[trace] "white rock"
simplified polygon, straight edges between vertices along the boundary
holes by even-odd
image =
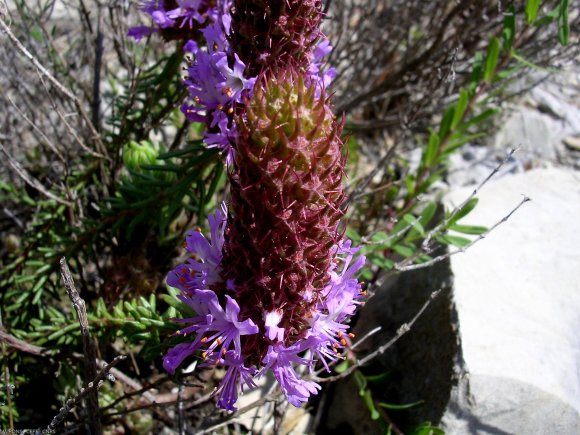
[[[443,422],[449,433],[537,433],[564,434],[573,433],[580,425],[580,250],[580,174],[570,170],[551,168],[535,170],[490,182],[481,192],[479,205],[465,220],[465,224],[492,225],[504,216],[526,195],[532,199],[509,220],[464,254],[453,256],[451,265],[455,278],[454,288],[463,358],[470,380],[471,396],[462,383],[454,392]],[[470,192],[470,188],[452,192],[448,197],[448,203],[459,204]]]
[[[506,158],[507,154],[506,150],[492,149],[488,147],[466,144],[457,152],[452,154],[449,159],[449,164],[446,179],[449,185],[455,188],[460,187],[479,184],[484,181],[495,168]],[[524,162],[530,159],[531,155],[526,155],[523,151],[519,150],[501,167],[495,177],[500,178],[504,176],[524,171]]]
[[[556,160],[558,154],[562,152],[563,148],[561,142],[564,137],[572,133],[565,120],[554,119],[553,117],[525,107],[516,107],[508,116],[500,129],[492,140],[492,147],[505,150],[513,148],[521,148],[525,154],[531,154],[536,160],[541,159]]]
[[[538,87],[531,90],[530,94],[530,98],[537,102],[539,107],[552,114],[566,123],[565,128],[571,130],[573,133],[580,132],[580,109],[566,102],[562,97],[558,97],[542,87]]]

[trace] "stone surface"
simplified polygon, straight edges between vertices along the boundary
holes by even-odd
[[[515,148],[520,148],[525,154],[529,154],[533,163],[545,160],[555,161],[563,151],[561,142],[564,137],[574,132],[572,129],[568,128],[565,121],[557,119],[533,109],[521,106],[517,106],[509,111],[504,122],[492,141],[492,147],[504,150]]]
[[[451,266],[455,277],[454,298],[457,310],[463,361],[468,375],[455,387],[443,422],[449,433],[531,433],[570,434],[580,425],[580,305],[580,173],[560,168],[538,169],[493,181],[482,190],[478,207],[465,219],[465,223],[491,226],[505,215],[526,195],[532,199],[506,223],[495,230],[483,241],[475,245],[465,253],[452,257]],[[448,203],[459,204],[472,190],[461,189],[448,195]]]
[[[566,146],[568,146],[571,150],[580,151],[580,137],[568,136],[570,137],[565,138],[563,142],[564,142]]]
[[[517,152],[500,173],[515,173],[534,168],[562,165],[572,168],[580,168],[580,146],[577,141],[580,136],[580,65],[566,65],[560,72],[547,77],[545,72],[533,71],[510,85],[510,92],[524,95],[503,105],[503,114],[496,120],[497,126],[496,131],[483,140],[487,146],[482,143],[473,143],[463,146],[460,151],[451,156],[447,179],[448,183],[454,187],[477,184],[484,180],[491,171],[510,149],[517,148]],[[530,86],[540,83],[537,87],[528,90]]]
[[[466,434],[483,435],[502,435],[515,434],[538,435],[565,435],[577,433],[579,421],[578,414],[571,406],[564,404],[555,396],[530,385],[512,379],[480,375],[470,375],[469,380],[469,391],[472,397],[468,412],[456,406],[450,408],[445,417],[443,427],[447,435],[462,435]]]

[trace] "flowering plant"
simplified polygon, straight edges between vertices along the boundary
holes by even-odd
[[[364,258],[341,233],[338,222],[344,213],[345,196],[342,185],[345,161],[340,123],[334,117],[325,89],[334,75],[334,69],[322,69],[322,59],[332,49],[319,28],[322,14],[320,1],[289,1],[278,5],[249,1],[219,2],[214,5],[198,2],[179,2],[179,7],[170,9],[167,2],[149,2],[143,7],[154,19],[157,27],[146,30],[141,27],[130,32],[137,37],[158,29],[199,28],[202,38],[184,42],[184,50],[190,54],[185,82],[190,96],[181,109],[188,119],[206,123],[205,144],[224,151],[231,188],[229,205],[223,204],[209,220],[211,240],[195,231],[187,235],[186,248],[191,258],[168,275],[167,284],[180,290],[179,299],[194,310],[196,317],[175,320],[184,326],[176,334],[187,339],[173,348],[164,356],[164,367],[171,373],[196,351],[201,351],[205,366],[224,366],[227,371],[217,390],[219,407],[234,411],[239,386],[254,387],[254,379],[271,370],[291,404],[298,406],[321,387],[314,382],[300,377],[297,365],[311,369],[318,358],[326,368],[339,358],[339,350],[349,344],[348,321],[362,300],[361,286],[354,275],[364,266]]]

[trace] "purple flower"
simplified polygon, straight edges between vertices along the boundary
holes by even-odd
[[[310,78],[316,86],[317,92],[317,96],[319,95],[321,90],[325,89],[329,86],[336,75],[336,70],[332,67],[325,70],[322,69],[323,59],[325,57],[331,52],[333,47],[327,39],[322,39],[315,48],[312,54],[312,59],[308,71]]]
[[[324,66],[324,58],[333,50],[327,39],[323,39],[313,48],[311,43],[322,35],[317,28],[322,13],[317,2],[289,4],[288,8],[311,27],[303,34],[298,30],[277,39],[288,42],[281,47],[302,47],[296,68],[269,70],[268,64],[253,60],[246,50],[237,54],[233,47],[247,47],[238,43],[259,44],[258,56],[272,56],[283,51],[271,46],[274,37],[260,41],[262,29],[254,29],[250,15],[233,8],[231,0],[217,0],[216,6],[207,10],[203,0],[179,0],[168,11],[163,8],[164,2],[149,2],[148,11],[159,27],[186,28],[208,22],[201,30],[204,41],[188,41],[183,48],[189,53],[186,84],[189,97],[181,109],[189,121],[205,123],[204,141],[209,148],[215,147],[224,152],[232,186],[229,216],[224,206],[208,219],[212,237],[208,240],[199,231],[187,234],[186,249],[193,256],[169,274],[166,283],[181,290],[177,297],[196,313],[193,317],[175,320],[184,327],[175,334],[190,339],[170,349],[164,357],[163,365],[171,374],[191,355],[200,350],[204,366],[223,366],[227,372],[216,390],[218,407],[234,411],[239,389],[256,387],[252,379],[271,370],[290,403],[298,407],[321,389],[317,383],[301,378],[299,366],[310,371],[319,359],[326,369],[340,358],[339,350],[348,345],[348,321],[361,303],[361,286],[355,276],[366,261],[347,239],[336,244],[344,196],[341,182],[344,166],[341,125],[333,115],[329,98],[319,98],[336,74],[335,69]],[[262,71],[265,80],[257,82],[247,71]],[[149,34],[147,29],[134,30],[136,36]],[[230,12],[238,14],[233,21],[236,32],[231,32],[232,20]],[[301,128],[296,116],[309,120]],[[247,40],[238,37],[246,33],[251,37]],[[288,134],[280,126],[288,126]]]
[[[224,242],[224,233],[227,216],[227,208],[223,202],[221,208],[217,210],[215,214],[208,217],[211,236],[211,244],[200,231],[193,231],[188,234],[186,238],[186,249],[189,253],[198,257],[198,259],[192,258],[188,259],[184,265],[178,267],[169,273],[167,280],[168,285],[180,289],[183,293],[193,289],[205,289],[214,284],[222,281],[220,274],[221,270],[219,265],[222,258],[222,249]]]
[[[164,366],[166,370],[172,373],[185,359],[203,345],[210,344],[203,353],[202,357],[213,363],[219,362],[224,354],[233,349],[236,356],[242,356],[241,335],[250,335],[258,333],[258,328],[251,319],[240,321],[239,316],[240,308],[236,301],[229,296],[226,296],[226,306],[225,311],[221,306],[215,293],[210,290],[193,290],[190,295],[178,295],[179,299],[188,304],[198,315],[192,318],[175,320],[179,323],[189,323],[192,324],[177,332],[177,335],[187,336],[194,333],[197,337],[190,343],[183,343],[172,348],[164,358]]]
[[[309,398],[311,394],[316,394],[321,387],[316,382],[300,379],[292,364],[304,365],[310,367],[314,363],[310,360],[297,355],[304,351],[308,346],[308,342],[304,340],[300,341],[287,348],[280,344],[270,346],[263,360],[264,367],[260,373],[262,374],[269,369],[271,369],[288,400],[291,404],[298,407]]]
[[[275,310],[271,312],[264,312],[264,321],[266,332],[266,336],[271,340],[279,342],[283,340],[284,332],[284,328],[277,327],[282,318],[282,314],[279,310]]]
[[[227,57],[223,57],[215,64],[222,74],[224,80],[221,84],[223,93],[224,91],[229,99],[228,103],[235,102],[241,102],[242,93],[247,90],[250,94],[254,86],[257,77],[253,77],[248,79],[244,77],[245,64],[240,59],[237,54],[234,54],[235,61],[232,68],[230,68]]]
[[[146,37],[156,32],[156,30],[150,27],[146,26],[136,26],[131,28],[130,28],[128,32],[128,36],[133,37],[136,41],[140,41],[143,37]]]
[[[204,122],[209,123],[208,130],[203,137],[207,146],[211,148],[217,148],[225,152],[227,166],[233,162],[233,145],[237,138],[237,130],[231,121],[235,103],[241,103],[244,92],[250,96],[256,80],[255,76],[248,78],[244,76],[245,66],[237,54],[231,55],[228,41],[224,32],[227,31],[217,21],[205,27],[202,32],[206,41],[207,51],[203,50],[194,41],[186,44],[185,50],[192,53],[194,58],[188,68],[188,77],[184,82],[188,89],[191,102],[182,106],[182,111],[191,122]],[[225,19],[226,27],[229,28],[229,21]]]
[[[140,26],[129,29],[128,35],[133,37],[137,40],[152,33],[171,28],[178,29],[184,28],[189,29],[193,29],[204,23],[207,19],[214,20],[218,17],[217,8],[207,8],[207,2],[204,0],[177,0],[177,7],[167,10],[167,1],[161,0],[146,0],[142,1],[139,8],[144,12],[150,15],[153,20],[154,25],[150,27]]]
[[[214,394],[218,394],[218,406],[224,409],[232,411],[236,411],[235,403],[238,397],[238,384],[243,392],[244,384],[251,389],[257,387],[252,378],[256,371],[254,368],[248,368],[243,365],[243,358],[233,352],[228,351],[220,361],[221,364],[228,367],[225,375]]]
[[[343,240],[340,245],[336,245],[336,259],[343,262],[340,272],[336,272],[336,265],[330,271],[331,280],[322,293],[324,297],[318,307],[320,309],[326,310],[337,322],[341,322],[353,315],[358,305],[361,305],[361,286],[355,275],[365,265],[365,256],[359,256],[353,263],[353,258],[360,248],[351,248],[351,240]]]
[[[351,240],[343,240],[339,245],[335,246],[335,259],[343,263],[340,272],[336,272],[336,264],[330,270],[331,280],[323,291],[323,298],[316,306],[312,317],[311,328],[307,333],[306,337],[311,339],[314,344],[311,349],[319,358],[328,372],[329,370],[328,361],[335,362],[338,358],[337,349],[346,346],[346,332],[349,326],[342,323],[353,315],[362,298],[360,282],[353,276],[364,266],[365,256],[360,256],[352,263],[353,258],[360,248],[351,248]]]
[[[186,26],[190,28],[194,27],[194,21],[198,23],[203,23],[206,19],[199,13],[200,7],[204,5],[204,0],[177,0],[179,7],[169,11],[166,14],[169,19],[180,22],[179,27],[183,27]]]
[[[229,44],[226,36],[227,30],[222,27],[218,21],[216,21],[208,25],[201,31],[205,39],[207,49],[210,54],[218,53],[222,53],[227,54],[229,51]]]

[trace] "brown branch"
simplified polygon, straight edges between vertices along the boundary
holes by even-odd
[[[0,328],[0,343],[5,344],[18,351],[24,352],[35,356],[48,357],[57,353],[44,347],[34,345],[19,339]],[[127,394],[118,401],[128,398],[135,395],[140,395],[142,399],[146,400],[150,403],[155,403],[158,399],[147,390],[153,388],[154,384],[144,387],[138,382],[116,368],[111,367],[109,371],[115,378],[135,391]],[[102,370],[109,364],[105,361],[97,358],[96,365]],[[85,355],[74,351],[71,356],[81,361],[85,359]]]
[[[505,216],[486,231],[466,245],[458,249],[443,254],[425,262],[403,266],[398,263],[394,264],[394,269],[400,272],[419,269],[431,266],[443,260],[459,253],[464,253],[475,244],[486,237],[500,225],[504,223],[523,205],[532,200],[528,197],[524,196],[522,200]]]
[[[126,355],[120,355],[116,357],[99,372],[92,381],[87,384],[87,388],[81,388],[79,394],[73,398],[66,401],[63,407],[59,411],[59,412],[52,420],[47,429],[51,434],[72,409],[80,404],[83,399],[87,399],[96,392],[98,393],[98,389],[102,384],[105,378],[113,382],[115,381],[115,377],[110,372],[113,367],[121,361],[125,359]],[[101,434],[100,420],[98,427],[90,427],[91,434]],[[93,430],[99,430],[96,432]]]
[[[23,352],[37,356],[47,356],[52,352],[45,348],[33,345],[26,342],[17,338],[12,335],[1,329],[0,330],[0,342],[5,344],[19,351]]]
[[[97,379],[96,350],[95,344],[90,334],[85,303],[78,293],[64,256],[60,261],[61,275],[68,295],[71,300],[77,314],[81,330],[85,367],[85,380]],[[98,388],[93,388],[85,394],[88,414],[90,430],[92,434],[100,434],[102,431],[100,419],[100,412],[98,402]]]

